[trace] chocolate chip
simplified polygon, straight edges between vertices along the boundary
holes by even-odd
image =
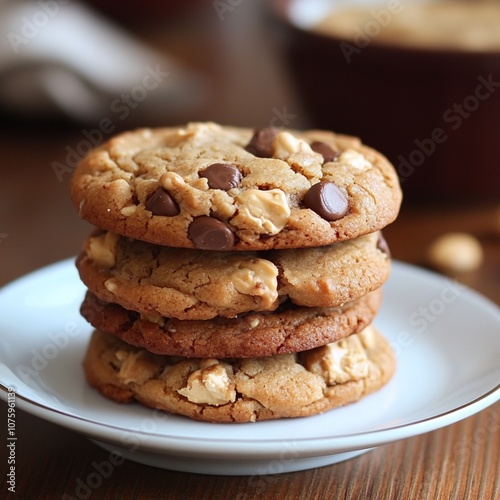
[[[207,178],[209,187],[213,189],[219,189],[227,191],[238,186],[242,176],[237,167],[233,165],[221,163],[214,163],[207,167],[200,176]]]
[[[188,229],[189,236],[195,244],[196,248],[204,250],[217,250],[221,251],[226,250],[230,250],[234,246],[235,238],[233,233],[227,224],[217,219],[207,216],[201,216],[194,219],[191,223]]]
[[[381,232],[379,232],[379,235],[377,243],[377,248],[382,252],[386,254],[389,259],[391,258],[391,253],[388,245],[387,242],[383,236]]]
[[[332,182],[326,181],[321,181],[310,188],[306,193],[303,200],[304,205],[309,208],[328,221],[335,221],[345,216],[348,210],[348,201],[346,195],[339,189],[337,185]]]
[[[178,205],[172,197],[164,188],[160,186],[156,190],[149,198],[146,202],[145,206],[147,210],[150,210],[154,215],[167,216],[171,217],[179,214],[180,210]]]
[[[277,133],[277,129],[270,127],[265,127],[255,130],[255,131],[253,136],[248,144],[245,149],[252,154],[258,157],[265,158],[269,158],[273,156],[272,142],[274,138]]]
[[[340,152],[334,150],[327,144],[323,142],[319,141],[315,141],[310,144],[311,149],[316,152],[322,155],[324,159],[324,162],[330,162],[336,160],[340,156]]]

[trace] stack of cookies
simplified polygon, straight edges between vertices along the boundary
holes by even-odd
[[[72,199],[82,218],[95,226],[76,264],[88,291],[80,310],[94,329],[83,364],[87,381],[104,395],[118,402],[138,401],[144,405],[199,420],[214,422],[241,422],[314,415],[357,400],[387,384],[395,368],[395,358],[386,339],[371,325],[382,301],[381,287],[389,276],[391,262],[388,248],[380,230],[396,218],[402,199],[396,171],[385,157],[354,138],[321,131],[296,131],[268,128],[255,130],[222,126],[212,123],[192,123],[182,127],[143,129],[118,135],[86,156],[74,172],[71,188]]]

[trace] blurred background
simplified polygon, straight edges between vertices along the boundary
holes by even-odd
[[[51,0],[29,1],[0,0],[0,173],[0,285],[42,265],[76,254],[91,228],[79,219],[69,200],[69,178],[78,161],[88,151],[120,131],[143,126],[165,126],[203,120],[250,127],[269,125],[292,128],[324,128],[357,136],[389,157],[399,172],[405,199],[399,220],[385,231],[395,258],[426,265],[426,250],[435,238],[449,231],[464,231],[478,239],[485,253],[480,266],[460,275],[461,280],[499,301],[500,151],[500,2],[431,1],[429,5],[452,5],[454,10],[412,10],[416,4],[429,7],[428,2],[379,1],[194,0],[189,2],[148,0],[126,3],[115,0]]]
[[[37,268],[76,255],[92,228],[80,219],[69,198],[69,180],[77,163],[89,150],[121,131],[143,126],[167,126],[205,120],[250,127],[324,128],[357,136],[389,157],[399,173],[405,198],[398,219],[383,231],[395,259],[438,269],[500,304],[500,21],[500,1],[308,0],[145,0],[133,2],[109,0],[0,0],[0,287]],[[289,494],[291,480],[308,489],[307,477],[318,479],[309,491],[316,491],[319,484],[335,489],[355,477],[375,477],[379,483],[394,477],[408,486],[406,493],[439,491],[447,480],[460,485],[496,484],[497,440],[481,433],[494,414],[483,413],[456,426],[381,450],[378,461],[349,461],[346,465],[273,480]],[[19,482],[30,483],[37,494],[59,482],[67,484],[94,459],[105,459],[86,438],[19,411]],[[139,494],[139,484],[150,484],[160,492],[173,485],[181,492],[192,479],[180,473],[159,474],[143,466],[138,475],[131,462],[110,483]],[[211,483],[233,492],[240,499],[239,479]],[[439,240],[443,236],[458,232],[463,238]],[[195,480],[202,492],[208,482],[199,478]],[[471,452],[461,454],[460,442]],[[425,489],[431,478],[436,489]],[[457,480],[456,470],[466,471]],[[40,467],[42,460],[53,468]],[[350,486],[364,487],[356,480]]]

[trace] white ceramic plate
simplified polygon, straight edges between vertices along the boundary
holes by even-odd
[[[500,399],[500,309],[482,296],[441,276],[398,262],[393,262],[393,272],[385,288],[384,302],[375,323],[391,342],[398,358],[398,367],[395,376],[387,386],[357,403],[313,417],[243,424],[208,424],[150,410],[139,405],[118,405],[106,399],[85,384],[81,364],[91,328],[79,315],[79,307],[85,292],[71,259],[54,264],[17,280],[0,291],[0,380],[3,386],[15,388],[17,406],[21,409],[85,435],[109,451],[118,451],[131,460],[172,470],[223,475],[256,475],[295,471],[331,464],[350,458],[377,446],[437,429],[472,415]],[[1,390],[0,395],[5,401],[8,392]]]

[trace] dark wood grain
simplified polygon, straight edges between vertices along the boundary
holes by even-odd
[[[110,454],[80,435],[17,409],[17,416],[16,498],[37,499],[72,498],[110,499],[115,498],[222,499],[241,500],[256,498],[279,499],[490,499],[500,498],[500,402],[456,424],[429,433],[383,446],[359,457],[339,464],[301,472],[253,477],[207,476],[163,470],[128,461],[113,467],[113,471],[89,492],[81,487],[95,470],[95,465],[107,460]],[[83,126],[68,123],[38,126],[0,116],[0,286],[39,267],[76,254],[91,227],[79,219],[69,200],[68,175],[59,180],[51,168],[54,161],[64,161],[67,146],[78,144]],[[270,52],[265,54],[267,69],[259,79],[251,78],[252,70],[259,67],[258,49],[267,44],[268,31],[254,20],[241,32],[230,25],[230,17],[222,23],[216,16],[206,23],[196,20],[177,24],[169,31],[137,29],[160,49],[172,51],[206,72],[217,86],[219,99],[214,100],[211,108],[200,110],[200,118],[242,124],[268,123],[276,111],[285,108],[294,115],[292,126],[299,128],[310,124],[290,88],[278,57]],[[456,278],[500,305],[500,217],[497,203],[471,204],[463,203],[459,205],[433,204],[404,204],[398,221],[386,229],[385,234],[395,259],[424,265],[425,249],[432,239],[446,231],[461,230],[476,234],[485,248],[485,262],[479,270]],[[1,498],[9,498],[5,479],[7,459],[0,455],[0,471],[2,475]],[[0,407],[1,437],[5,444],[7,406],[2,402]],[[259,41],[254,45],[240,36],[259,33]],[[242,2],[241,9],[249,15],[251,2]],[[233,21],[240,15],[235,9]],[[204,56],[201,45],[209,51]],[[193,25],[198,35],[193,38]]]

